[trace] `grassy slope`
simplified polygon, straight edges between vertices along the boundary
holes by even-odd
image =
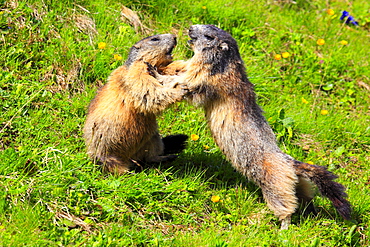
[[[120,15],[121,4],[116,1],[94,1],[23,2],[11,1],[1,2],[0,25],[0,61],[2,69],[0,75],[0,245],[8,246],[27,245],[76,245],[203,246],[318,246],[369,245],[369,172],[370,126],[369,81],[368,16],[369,3],[364,0],[354,2],[342,1],[317,2],[300,1],[296,4],[280,4],[262,1],[202,1],[198,3],[190,1],[127,1],[124,5],[138,12],[146,31],[137,31]],[[200,110],[181,102],[158,118],[163,135],[177,133],[196,134],[201,137],[198,141],[189,141],[189,146],[175,163],[153,167],[121,177],[105,175],[87,159],[81,134],[86,108],[99,85],[103,84],[111,71],[124,61],[114,59],[114,53],[126,58],[129,47],[136,41],[149,34],[169,32],[178,34],[179,44],[175,51],[176,59],[187,59],[192,55],[186,44],[186,29],[193,23],[206,23],[218,25],[231,33],[238,41],[251,81],[255,84],[259,99],[284,151],[303,161],[309,161],[326,166],[340,176],[339,180],[348,188],[349,197],[354,209],[354,223],[342,222],[328,201],[319,197],[314,199],[320,214],[314,218],[295,215],[291,229],[279,233],[279,223],[267,208],[258,189],[233,170],[213,142]],[[338,23],[339,16],[330,17],[325,10],[329,8],[333,8],[338,16],[343,8],[354,14],[360,21],[361,27],[355,28]],[[273,55],[288,51],[291,55],[288,59],[275,60]],[[219,195],[222,201],[214,204],[210,199],[212,195]],[[326,39],[325,45],[319,47],[315,41],[320,38]],[[107,44],[105,49],[98,49],[99,41]],[[349,42],[346,46],[340,44],[341,39]],[[327,115],[320,114],[321,110],[329,110]]]

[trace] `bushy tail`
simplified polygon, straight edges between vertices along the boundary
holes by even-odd
[[[314,165],[309,164],[298,161],[294,161],[294,167],[296,171],[297,175],[304,177],[308,179],[314,183],[318,188],[321,194],[331,200],[331,201],[338,212],[344,219],[349,220],[351,219],[351,207],[349,202],[345,199],[348,195],[344,192],[346,188],[341,184],[334,181],[338,176],[327,170],[327,168],[325,167]]]
[[[174,154],[179,153],[185,149],[186,147],[186,142],[188,138],[188,136],[187,135],[179,134],[177,135],[173,135],[167,136],[162,139],[164,146],[164,154],[162,155]]]

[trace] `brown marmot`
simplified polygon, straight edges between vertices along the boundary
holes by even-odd
[[[159,134],[156,119],[156,115],[173,103],[181,100],[187,91],[185,87],[174,82],[169,82],[162,84],[149,73],[148,65],[154,66],[157,70],[172,62],[172,51],[176,45],[176,37],[171,34],[161,34],[144,38],[131,47],[127,60],[124,65],[113,71],[109,77],[107,84],[102,87],[89,105],[86,122],[83,130],[88,154],[93,159],[101,162],[105,171],[121,174],[127,171],[133,163],[141,162],[160,162],[175,158],[173,155],[163,155],[165,150],[168,153],[180,152],[188,136],[182,135],[172,136],[162,139]],[[163,143],[167,144],[165,148]]]
[[[266,120],[260,107],[256,102],[256,97],[252,83],[248,79],[245,71],[245,67],[240,55],[237,43],[230,34],[212,25],[192,25],[189,30],[190,39],[189,43],[194,51],[194,55],[189,61],[174,63],[167,73],[173,74],[179,71],[183,74],[183,81],[187,84],[189,91],[188,99],[193,102],[203,106],[210,129],[217,144],[236,169],[253,181],[260,187],[268,206],[281,221],[281,229],[287,229],[299,201],[305,203],[310,210],[315,211],[312,203],[313,193],[311,189],[311,181],[317,186],[321,194],[329,198],[341,216],[345,219],[350,219],[351,208],[349,202],[345,199],[346,195],[344,186],[332,180],[338,177],[330,172],[325,167],[303,163],[282,152],[278,146],[273,132]]]

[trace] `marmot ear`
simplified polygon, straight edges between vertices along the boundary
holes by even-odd
[[[228,50],[229,48],[227,43],[222,43],[220,46],[222,50]]]

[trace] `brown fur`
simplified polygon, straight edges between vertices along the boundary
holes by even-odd
[[[189,100],[203,106],[212,134],[219,147],[237,170],[255,182],[261,189],[268,206],[282,222],[281,229],[287,229],[290,222],[291,215],[295,212],[299,200],[310,205],[313,194],[309,180],[315,183],[322,194],[330,199],[341,215],[346,219],[350,219],[350,205],[345,199],[344,187],[338,183],[332,181],[336,176],[329,172],[323,167],[310,165],[297,161],[281,151],[277,145],[274,133],[264,117],[261,109],[256,102],[256,97],[253,86],[246,76],[244,64],[240,56],[236,41],[226,32],[214,26],[208,25],[194,25],[189,29],[190,43],[194,51],[194,56],[186,63],[182,62],[178,64],[179,68],[176,70],[176,63],[168,72],[181,71],[190,91]]]
[[[90,104],[84,130],[84,136],[89,156],[93,159],[101,162],[104,169],[110,172],[121,174],[129,170],[130,165],[138,161],[149,162],[158,162],[173,158],[173,156],[162,156],[164,146],[159,134],[156,119],[156,115],[173,103],[182,99],[186,92],[184,88],[171,81],[164,85],[149,74],[148,64],[157,68],[161,68],[172,62],[171,53],[176,44],[176,38],[170,34],[163,34],[149,37],[137,42],[131,49],[128,59],[125,64],[112,72],[106,85],[101,88]]]

